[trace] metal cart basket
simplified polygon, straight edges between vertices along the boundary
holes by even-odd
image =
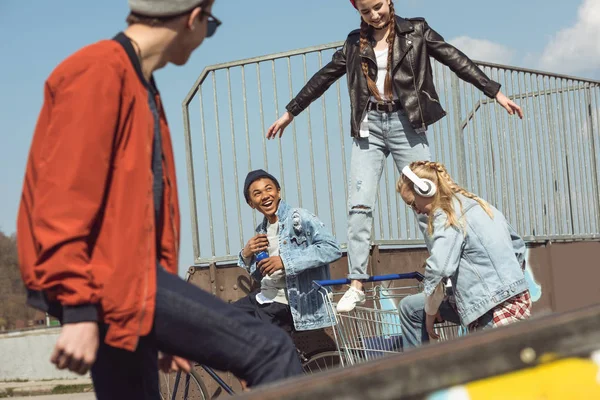
[[[352,365],[387,355],[403,351],[403,341],[401,324],[397,307],[400,300],[404,297],[422,291],[422,285],[423,275],[417,272],[410,273],[373,276],[365,281],[372,284],[365,284],[366,303],[347,313],[337,313],[336,308],[337,302],[342,296],[344,292],[335,292],[331,290],[331,286],[344,285],[351,283],[347,279],[315,281],[314,283],[318,288],[325,304],[328,315],[335,323],[333,327],[334,339],[340,353],[342,364]],[[444,322],[436,324],[435,329],[441,340],[448,340],[467,333],[463,328],[453,323]]]

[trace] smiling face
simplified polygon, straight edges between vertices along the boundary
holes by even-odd
[[[375,29],[381,29],[385,27],[390,19],[390,0],[356,0],[356,7],[364,21]]]
[[[248,190],[249,197],[248,204],[254,209],[255,209],[264,215],[270,221],[276,217],[276,214],[281,197],[280,190],[272,180],[268,178],[261,178],[251,183]]]

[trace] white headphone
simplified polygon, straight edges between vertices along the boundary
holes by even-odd
[[[413,186],[416,193],[420,196],[429,198],[434,196],[437,190],[436,186],[431,180],[418,177],[409,167],[410,166],[405,166],[402,170],[402,174],[406,176],[410,180],[415,184]]]

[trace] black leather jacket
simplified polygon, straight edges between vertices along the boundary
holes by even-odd
[[[429,27],[423,18],[406,19],[396,16],[396,31],[397,37],[394,43],[392,65],[393,88],[413,127],[419,132],[425,131],[428,126],[443,118],[446,114],[441,105],[434,86],[430,56],[447,66],[462,79],[474,85],[489,97],[494,98],[500,89],[500,84],[491,80],[462,52],[444,41],[443,37]],[[350,33],[343,47],[334,54],[331,61],[313,76],[298,94],[285,108],[295,117],[324,93],[337,79],[346,74],[351,104],[351,134],[354,138],[359,136],[360,123],[365,117],[370,94],[361,67],[361,58],[367,58],[370,76],[376,81],[377,67],[373,48],[369,45],[361,54],[359,40],[361,31],[355,30]]]

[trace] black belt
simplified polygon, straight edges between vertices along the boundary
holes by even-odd
[[[400,101],[384,102],[375,102],[369,101],[367,109],[369,111],[374,110],[381,113],[388,113],[397,111],[403,108],[402,107]]]

